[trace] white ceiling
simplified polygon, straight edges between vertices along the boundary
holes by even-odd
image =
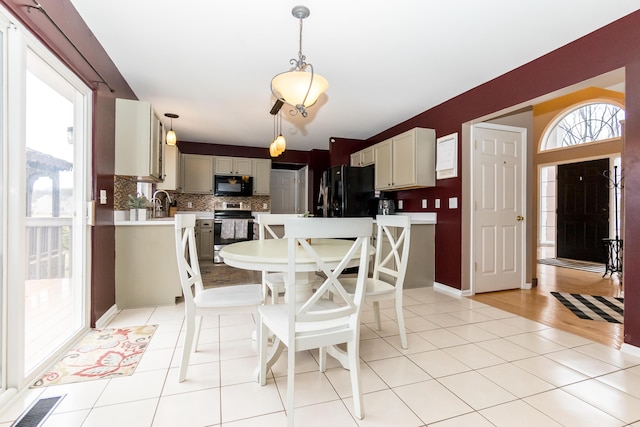
[[[310,111],[307,118],[289,116],[287,106],[283,107],[283,132],[290,150],[328,149],[330,136],[366,139],[472,88],[509,71],[640,8],[640,0],[393,0],[303,0],[312,13],[304,22],[302,51],[316,71],[330,82],[327,92]],[[276,74],[287,70],[298,51],[298,20],[290,14],[295,2],[281,0],[71,0],[140,100],[151,101],[159,114],[174,113],[181,116],[172,122],[179,140],[196,142],[268,147],[273,138],[273,118],[269,113],[274,100],[270,92],[270,80]]]

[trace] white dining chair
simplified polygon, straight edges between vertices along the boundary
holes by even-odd
[[[259,227],[259,240],[270,239],[279,239],[283,237],[284,233],[284,225],[285,221],[298,217],[298,214],[257,214],[256,221]],[[271,302],[275,305],[278,301],[278,296],[285,292],[283,274],[282,272],[270,272],[263,269],[262,277],[263,292],[266,300],[267,293],[271,293]]]
[[[229,285],[231,286],[204,289],[198,259],[194,230],[196,218],[194,214],[177,214],[175,218],[175,247],[177,258],[179,274],[184,298],[185,310],[186,333],[179,374],[179,383],[185,380],[189,361],[192,350],[197,351],[197,345],[203,316],[208,315],[217,316],[223,314],[240,312],[257,314],[257,307],[261,305],[264,299],[261,284]],[[259,342],[260,328],[256,328],[256,338]],[[196,316],[198,321],[196,326]]]
[[[406,215],[377,215],[376,220],[377,227],[376,242],[376,250],[372,277],[366,279],[365,296],[365,303],[372,304],[377,329],[381,330],[380,307],[380,301],[387,300],[395,300],[395,310],[402,348],[407,349],[408,347],[403,314],[403,289],[409,254],[411,223],[410,217]],[[355,292],[356,280],[352,278],[345,278],[344,283],[346,290],[351,293]]]
[[[285,236],[287,240],[288,256],[287,277],[295,277],[298,251],[308,254],[326,276],[325,280],[308,300],[300,303],[286,303],[259,307],[258,323],[261,330],[259,357],[260,367],[259,380],[262,385],[266,385],[267,345],[270,330],[288,350],[287,393],[286,403],[288,426],[294,426],[294,375],[296,352],[320,347],[320,371],[326,370],[326,348],[346,343],[346,361],[350,370],[355,416],[360,420],[364,416],[360,378],[359,339],[360,310],[363,300],[368,261],[368,254],[373,226],[371,218],[297,218],[285,222]],[[314,249],[313,240],[321,238],[355,239],[347,252],[336,264],[326,262]],[[356,262],[360,266],[354,294],[347,293],[341,283],[341,271]],[[296,301],[296,286],[287,285],[287,301]],[[329,291],[334,295],[332,300],[324,297]]]

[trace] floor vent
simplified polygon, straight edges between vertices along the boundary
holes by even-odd
[[[20,416],[10,427],[37,427],[42,425],[46,419],[64,396],[58,396],[56,397],[44,398],[40,399]]]

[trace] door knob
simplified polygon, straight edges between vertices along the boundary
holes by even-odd
[[[516,217],[517,221],[523,221],[524,219],[524,217],[519,215]]]

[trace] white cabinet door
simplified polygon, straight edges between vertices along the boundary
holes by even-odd
[[[181,191],[180,182],[180,155],[177,146],[165,145],[165,170],[163,182],[157,184],[157,189],[177,191]]]
[[[269,195],[270,193],[271,159],[252,159],[253,190],[253,195]]]
[[[252,173],[252,159],[248,158],[241,158],[222,156],[215,156],[215,174],[220,175],[245,175],[250,176]]]
[[[361,166],[368,166],[374,164],[375,164],[375,154],[373,146],[361,150]]]
[[[392,155],[393,187],[403,187],[416,185],[416,163],[415,159],[416,147],[416,143],[413,132],[405,132],[392,139]]]
[[[114,175],[135,177],[138,181],[159,182],[163,179],[164,169],[163,165],[164,155],[164,130],[163,125],[150,103],[146,102],[124,99],[116,99],[115,142],[115,162]]]
[[[234,158],[233,165],[234,163],[234,175],[251,176],[252,174],[252,158]]]
[[[374,176],[375,176],[375,189],[380,190],[385,190],[389,189],[393,186],[392,163],[393,158],[392,145],[392,140],[389,139],[374,145],[376,164]]]
[[[372,146],[367,148],[351,154],[350,157],[350,165],[353,167],[362,167],[371,165],[375,163],[375,156],[374,147]]]
[[[213,160],[212,156],[188,154],[182,154],[182,191],[186,193],[213,193]]]

